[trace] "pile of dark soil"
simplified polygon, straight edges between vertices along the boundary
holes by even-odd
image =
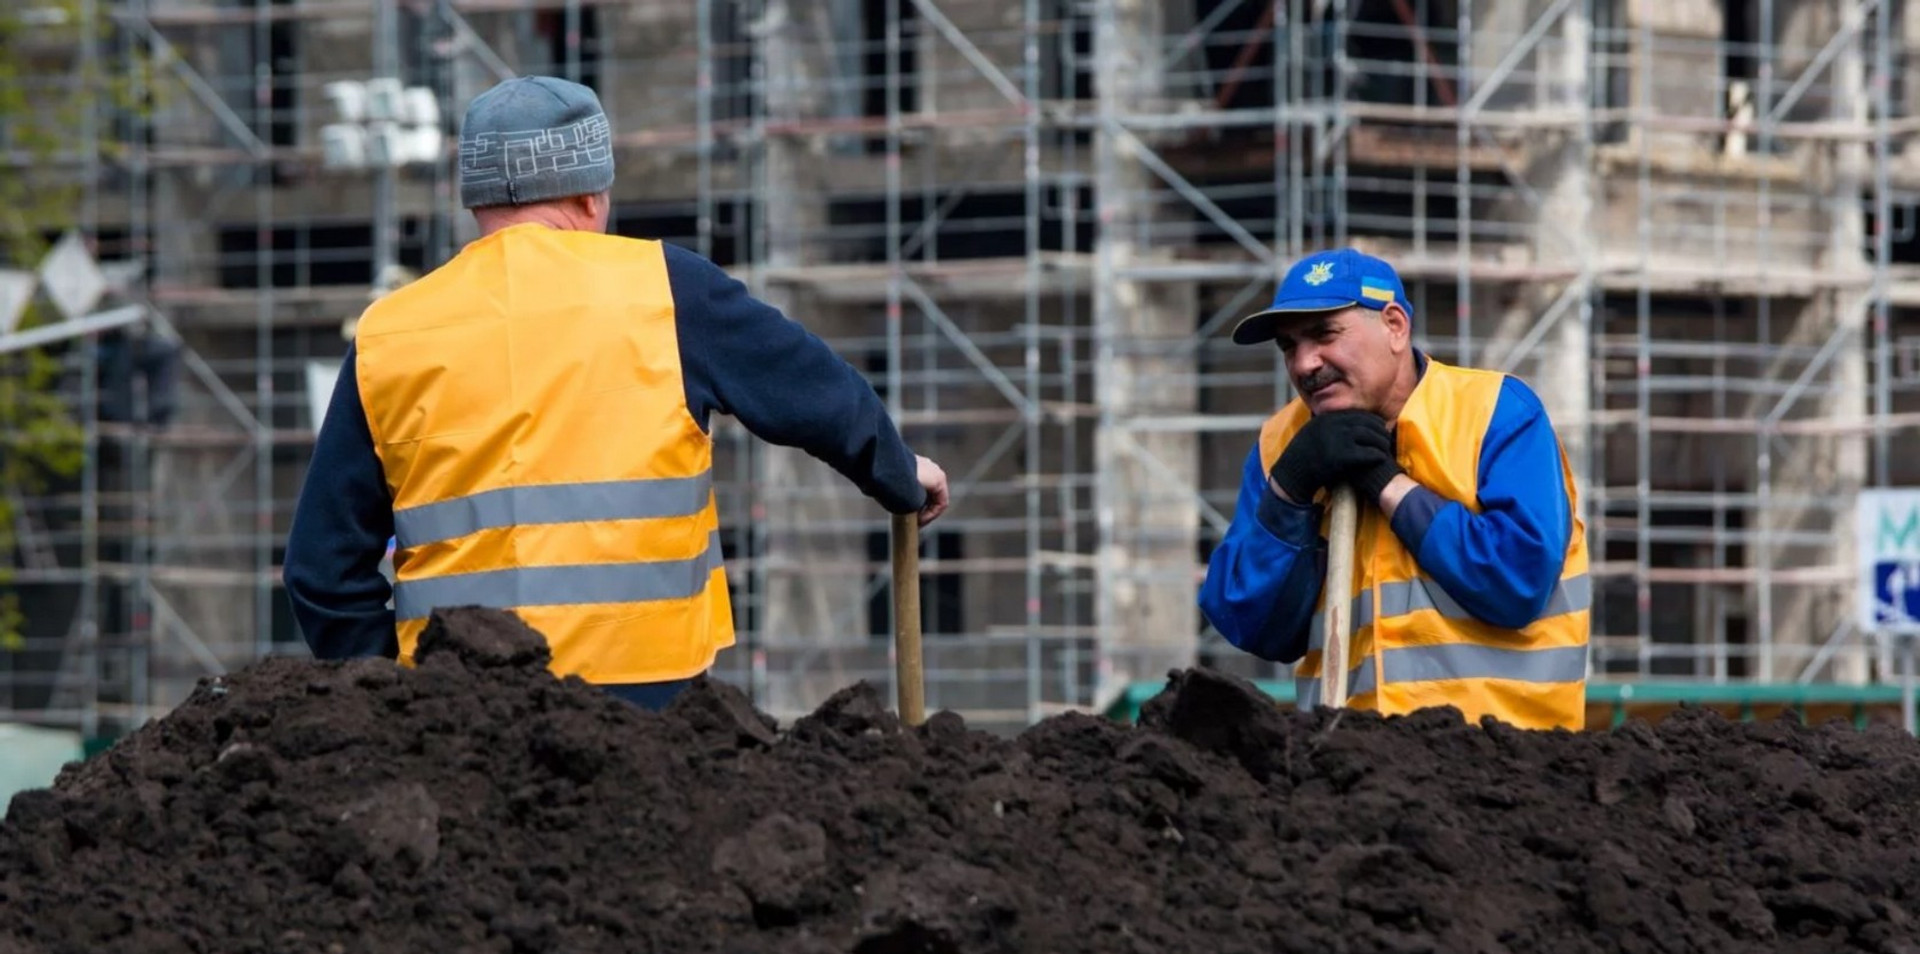
[[[502,614],[454,610],[435,620],[412,671],[379,660],[339,664],[274,659],[204,686],[188,703],[42,790],[17,796],[0,831],[0,954],[87,952],[1018,952],[1920,952],[1920,745],[1894,730],[1737,723],[1695,713],[1603,734],[1532,733],[1464,725],[1447,710],[1400,719],[1277,711],[1248,685],[1200,670],[1175,674],[1136,729],[1078,715],[1051,719],[1010,740],[970,731],[951,714],[904,732],[873,691],[856,686],[782,731],[723,684],[702,685],[656,716],[545,673],[543,641]]]

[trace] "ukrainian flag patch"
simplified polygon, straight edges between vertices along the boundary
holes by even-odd
[[[1394,292],[1388,284],[1380,280],[1371,278],[1362,278],[1360,290],[1362,297],[1372,300],[1383,302],[1392,302],[1395,297]]]

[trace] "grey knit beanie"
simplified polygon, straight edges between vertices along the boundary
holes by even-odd
[[[480,94],[469,104],[461,130],[459,147],[461,200],[464,208],[523,204],[606,191],[615,179],[610,125],[592,88],[555,77],[533,76],[508,79]]]

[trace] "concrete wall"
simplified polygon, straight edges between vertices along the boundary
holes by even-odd
[[[1807,272],[1827,247],[1822,180],[1826,168],[1811,158],[1792,164],[1801,174],[1794,179],[1779,178],[1764,197],[1758,183],[1742,189],[1725,189],[1725,179],[1656,170],[1643,185],[1634,166],[1622,157],[1597,181],[1598,201],[1594,211],[1597,248],[1607,262],[1636,269],[1644,256],[1650,270],[1697,274],[1703,277],[1736,275],[1784,278]],[[1643,209],[1650,218],[1650,230],[1642,249],[1641,217]]]
[[[1630,63],[1652,62],[1653,70],[1632,66],[1629,81],[1629,105],[1647,104],[1660,115],[1712,119],[1724,115],[1725,92],[1719,77],[1715,43],[1724,33],[1723,7],[1714,0],[1628,0],[1624,27],[1634,31],[1627,47]],[[1697,148],[1703,139],[1697,132],[1634,128],[1632,137],[1645,136],[1655,150]],[[1651,36],[1651,50],[1640,50],[1643,39]]]

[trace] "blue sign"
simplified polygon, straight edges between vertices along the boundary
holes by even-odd
[[[1874,617],[1877,624],[1895,626],[1920,624],[1920,560],[1878,561],[1874,566]]]
[[[1920,631],[1920,490],[1909,488],[1876,488],[1861,491],[1858,502],[1855,544],[1858,550],[1859,598],[1856,623],[1865,630]]]

